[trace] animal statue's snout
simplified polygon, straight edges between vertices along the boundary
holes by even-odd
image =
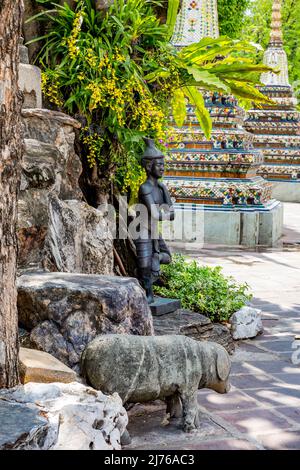
[[[212,388],[214,388],[212,389],[218,393],[223,394],[224,394],[229,392],[231,387],[229,380],[225,380],[227,381],[221,381],[217,383],[214,384]]]

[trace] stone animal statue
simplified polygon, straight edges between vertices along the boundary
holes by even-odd
[[[218,344],[210,342],[199,342],[182,335],[152,336],[140,336],[115,334],[97,336],[87,347],[82,356],[82,372],[89,383],[96,389],[108,394],[118,392],[123,402],[140,403],[158,399],[163,400],[167,403],[167,411],[172,419],[181,417],[184,432],[190,432],[199,426],[198,418],[197,389],[208,388],[220,393],[227,393],[229,389],[230,360],[228,354],[224,348]]]

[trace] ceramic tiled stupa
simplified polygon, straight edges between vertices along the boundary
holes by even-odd
[[[276,102],[276,107],[263,106],[263,108],[249,111],[245,124],[246,129],[255,134],[255,146],[264,153],[264,163],[259,170],[260,174],[273,183],[273,196],[282,201],[291,202],[300,202],[300,116],[295,107],[297,101],[293,94],[292,88],[289,82],[287,57],[283,47],[281,16],[281,0],[274,0],[273,4],[270,42],[264,56],[264,63],[280,70],[280,74],[268,73],[262,75],[261,80],[264,85],[260,90]]]
[[[189,107],[185,124],[182,128],[174,128],[174,134],[169,143],[169,153],[167,161],[166,183],[172,196],[176,202],[175,206],[177,211],[203,211],[204,231],[204,242],[208,244],[239,245],[255,246],[259,244],[273,246],[282,235],[282,208],[279,202],[271,199],[271,185],[260,176],[256,175],[264,157],[259,151],[253,149],[253,136],[244,130],[243,125],[244,113],[232,96],[223,96],[218,93],[205,93],[205,102],[213,121],[213,130],[211,140],[207,141],[196,119],[193,107]],[[207,36],[218,38],[217,0],[183,0],[181,10],[178,15],[175,31],[172,40],[173,44],[180,47],[194,43]]]

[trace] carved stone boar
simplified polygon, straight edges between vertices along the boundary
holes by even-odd
[[[219,393],[227,393],[229,389],[228,379],[230,371],[230,360],[227,352],[223,347],[215,343],[197,341],[182,335],[152,336],[141,336],[112,334],[98,336],[88,345],[82,357],[82,371],[88,382],[96,389],[108,394],[118,392],[124,402],[140,403],[159,399],[167,402],[167,410],[171,418],[183,416],[183,430],[189,432],[198,426],[197,390],[203,388],[212,389]]]

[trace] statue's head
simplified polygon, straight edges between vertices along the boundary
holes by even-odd
[[[162,177],[164,172],[164,158],[165,158],[163,154],[160,150],[156,148],[153,139],[145,139],[146,144],[146,148],[142,157],[142,165],[146,172],[148,176],[152,176],[157,179]]]

